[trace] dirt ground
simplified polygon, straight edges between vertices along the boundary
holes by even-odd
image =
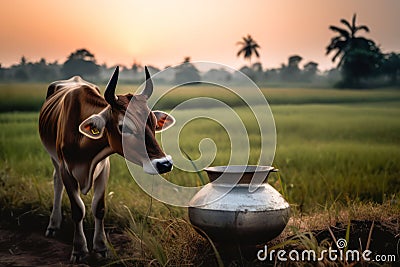
[[[0,266],[72,266],[69,261],[71,250],[72,227],[67,225],[56,238],[48,238],[44,236],[45,223],[40,219],[35,222],[30,220],[22,223],[22,225],[11,225],[0,221]],[[351,225],[349,249],[359,249],[361,243],[364,250],[370,239],[369,249],[373,251],[373,255],[396,255],[396,262],[386,263],[390,266],[400,266],[400,236],[397,222],[393,225],[384,224],[380,222],[364,221],[352,221]],[[140,249],[133,249],[132,240],[121,231],[116,229],[108,229],[108,237],[109,241],[112,245],[112,251],[109,259],[105,261],[97,255],[91,254],[83,263],[73,266],[124,266],[120,260],[120,255],[125,255],[122,257],[140,257]],[[323,240],[330,239],[333,233],[338,238],[346,236],[345,235],[347,225],[339,223],[330,227],[331,232],[327,229],[313,232],[320,243]],[[229,266],[236,266],[244,261],[228,257],[227,261],[223,260]],[[255,263],[254,258],[247,261],[251,266]],[[87,235],[89,250],[91,237]],[[264,266],[259,261],[255,266]],[[127,266],[136,265],[132,262],[129,262]],[[380,265],[375,262],[373,266]]]
[[[71,242],[67,242],[58,238],[48,238],[43,235],[45,234],[34,231],[18,231],[7,229],[0,229],[0,266],[71,266],[69,260],[72,247]],[[125,250],[130,246],[130,239],[126,236],[120,233],[111,233],[108,237],[113,246],[116,251]],[[100,266],[108,264],[114,260],[112,254],[110,259],[106,261],[99,257],[99,255],[91,254],[82,264],[74,265],[75,266]],[[118,265],[117,263],[112,266]]]
[[[59,266],[68,263],[71,246],[55,239],[45,238],[43,234],[32,232],[26,232],[18,233],[14,231],[4,229],[0,229],[0,266],[39,266],[43,265],[54,266]]]
[[[72,248],[72,242],[73,226],[71,220],[65,220],[55,238],[47,238],[44,234],[48,221],[48,216],[35,215],[29,214],[16,216],[9,212],[0,213],[0,266],[71,266],[70,259]],[[81,264],[72,266],[103,266],[112,262],[118,260],[118,254],[124,252],[125,255],[135,255],[130,252],[133,245],[131,239],[120,230],[108,227],[107,232],[108,240],[112,246],[109,259],[105,261],[98,255],[90,254],[88,258]],[[91,246],[92,236],[93,229],[85,229],[89,251]]]

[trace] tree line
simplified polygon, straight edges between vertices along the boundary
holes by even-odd
[[[380,86],[400,86],[400,53],[393,52],[383,53],[380,48],[373,40],[357,34],[362,31],[369,32],[369,27],[365,25],[357,25],[356,20],[357,17],[355,13],[352,18],[351,23],[345,19],[339,20],[345,28],[332,25],[328,28],[336,34],[331,40],[326,49],[326,55],[333,53],[332,62],[338,61],[337,66],[326,73],[325,78],[334,82],[336,87],[362,88]],[[305,64],[302,70],[299,67],[302,57],[298,55],[289,56],[288,65],[282,64],[281,68],[268,70],[263,74],[260,63],[253,64],[248,67],[243,67],[242,71],[256,79],[263,79],[286,81],[295,81],[310,82],[318,78],[318,63],[311,61]],[[251,63],[251,58],[254,56],[259,59],[260,54],[258,50],[260,47],[249,34],[238,43],[241,47],[236,56],[242,56]]]
[[[249,63],[239,69],[258,84],[300,83],[304,85],[320,85],[356,88],[363,88],[385,86],[400,86],[400,54],[395,52],[383,53],[378,45],[372,40],[358,34],[363,31],[369,33],[369,28],[365,25],[356,25],[356,13],[350,22],[344,19],[339,20],[345,27],[332,26],[328,28],[336,34],[325,49],[327,55],[333,54],[332,61],[338,63],[335,67],[322,73],[318,68],[318,63],[310,60],[301,66],[303,59],[300,55],[292,55],[288,57],[287,63],[283,63],[279,68],[264,69],[260,61],[252,63],[252,57],[260,58],[260,47],[250,34],[244,37],[236,44],[241,46],[236,56],[243,56]],[[94,54],[83,47],[71,53],[63,63],[56,62],[48,62],[43,58],[36,62],[29,62],[25,57],[21,58],[19,63],[7,68],[3,68],[0,63],[0,82],[49,82],[59,79],[65,79],[75,75],[79,75],[86,79],[96,82],[106,82],[114,66],[109,67],[105,64],[98,64]],[[200,79],[200,75],[207,76],[226,81],[235,80],[232,74],[222,69],[212,69],[205,73],[201,73],[190,61],[190,57],[185,57],[181,65],[170,70],[169,75],[165,74],[162,79],[166,82],[174,81],[181,83]],[[128,67],[122,67],[121,76],[122,81],[135,82],[139,83],[143,81],[143,66],[136,62]],[[158,67],[148,66],[153,74],[160,71]]]

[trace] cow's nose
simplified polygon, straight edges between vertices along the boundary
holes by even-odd
[[[159,158],[154,159],[150,161],[145,161],[143,164],[143,169],[146,173],[154,175],[159,174],[165,173],[171,171],[173,167],[173,163],[172,158],[170,155],[166,155],[165,157]]]
[[[168,172],[172,170],[173,165],[171,160],[166,158],[165,160],[157,162],[156,167],[159,174],[162,174]]]

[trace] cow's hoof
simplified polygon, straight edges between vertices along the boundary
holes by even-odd
[[[94,249],[92,255],[94,260],[97,262],[101,262],[107,259],[108,259],[108,252],[107,250],[101,251],[94,251]]]
[[[46,231],[45,236],[48,237],[54,238],[58,229],[48,228]]]
[[[88,253],[84,252],[81,253],[73,252],[71,256],[70,261],[72,264],[83,263],[84,263],[88,256]]]
[[[101,251],[97,252],[95,252],[101,256],[101,257],[106,258],[108,257],[108,252],[106,249],[105,251]]]

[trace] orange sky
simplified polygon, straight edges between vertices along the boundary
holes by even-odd
[[[23,54],[32,62],[44,57],[50,61],[58,60],[61,64],[70,53],[78,48],[86,48],[96,55],[98,63],[131,65],[135,59],[139,63],[161,67],[180,63],[185,56],[189,56],[195,61],[211,61],[239,67],[246,63],[243,59],[235,57],[239,47],[235,44],[244,35],[251,34],[261,47],[260,52],[260,60],[265,67],[279,67],[281,63],[286,62],[289,55],[298,54],[304,58],[302,64],[312,60],[320,63],[320,69],[333,67],[329,57],[325,57],[325,48],[333,34],[327,29],[330,24],[338,25],[341,18],[351,19],[352,13],[357,12],[359,24],[368,24],[372,33],[364,35],[379,43],[384,51],[400,51],[400,0],[337,0],[333,1],[317,0],[174,0],[153,1],[119,0],[114,1],[98,0],[70,0],[66,1],[48,0],[14,0],[2,2],[0,12],[0,62],[4,67],[17,63]]]

